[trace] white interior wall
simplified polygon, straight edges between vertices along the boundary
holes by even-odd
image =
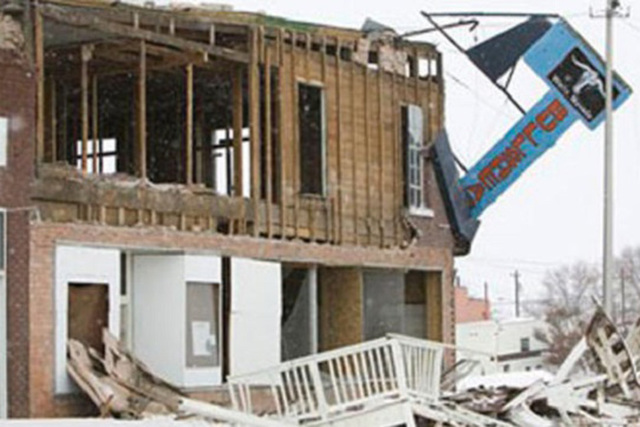
[[[177,385],[183,385],[183,369],[185,365],[184,346],[179,344],[186,342],[184,325],[186,297],[184,283],[184,260],[183,256],[158,255],[133,255],[133,303],[132,310],[133,332],[133,350],[137,357],[149,366],[152,372]]]
[[[66,371],[67,320],[68,302],[68,283],[82,283],[108,286],[109,310],[108,320],[110,332],[119,337],[120,325],[120,250],[60,245],[56,247],[55,262],[55,331],[56,337],[55,346],[55,393],[67,393],[75,390],[75,386]]]
[[[132,311],[133,329],[133,349],[135,354],[159,376],[181,387],[197,387],[217,385],[222,383],[221,368],[186,368],[186,343],[186,283],[190,281],[206,283],[221,283],[221,262],[219,256],[153,254],[155,255],[133,255]]]
[[[231,263],[231,289],[230,362],[230,375],[236,375],[256,371],[280,363],[281,358],[280,353],[281,303],[281,263],[260,261],[240,258],[232,258]]]

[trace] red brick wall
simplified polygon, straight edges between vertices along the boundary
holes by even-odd
[[[455,319],[456,323],[462,323],[486,320],[490,319],[490,302],[480,298],[474,298],[469,296],[467,287],[457,286],[455,288]]]
[[[384,250],[279,241],[241,237],[232,237],[209,233],[180,232],[163,229],[116,227],[82,224],[32,223],[31,233],[30,286],[31,303],[29,307],[31,317],[30,340],[38,346],[32,346],[29,361],[31,367],[30,378],[30,417],[76,415],[92,408],[83,397],[54,397],[54,285],[54,256],[56,242],[99,245],[125,248],[157,248],[192,251],[216,251],[224,255],[239,256],[277,260],[306,262],[337,266],[376,266],[425,269],[443,272],[443,319],[445,340],[453,340],[453,309],[451,278],[452,258],[450,249],[426,247],[413,247],[407,250],[395,249]]]
[[[7,166],[0,168],[0,207],[7,209],[7,287],[8,313],[8,389],[9,416],[14,417],[28,416],[28,384],[29,366],[24,362],[28,359],[29,345],[29,299],[28,295],[29,275],[29,190],[33,175],[33,152],[35,120],[35,81],[33,75],[22,61],[12,52],[0,50],[0,116],[9,117],[9,138]]]

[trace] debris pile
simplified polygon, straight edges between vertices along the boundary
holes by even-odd
[[[133,419],[141,419],[161,416],[176,419],[188,418],[230,424],[271,427],[287,425],[332,425],[339,421],[351,426],[404,424],[414,427],[413,416],[429,419],[443,425],[466,426],[510,426],[539,427],[561,425],[640,425],[640,381],[636,366],[640,358],[640,319],[625,337],[602,310],[597,310],[584,337],[575,347],[554,376],[544,377],[522,384],[514,383],[493,387],[474,387],[458,390],[450,384],[454,378],[458,385],[466,363],[461,362],[441,376],[443,344],[396,335],[288,362],[257,373],[228,379],[234,410],[187,398],[176,388],[152,374],[148,368],[121,347],[117,340],[105,330],[103,338],[105,346],[104,357],[77,341],[69,340],[68,372],[100,409],[103,416]],[[257,410],[259,405],[253,405],[251,388],[257,386],[273,392],[274,411]],[[395,404],[399,411],[388,411]],[[388,419],[380,416],[386,410]]]

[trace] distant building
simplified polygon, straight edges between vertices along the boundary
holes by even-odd
[[[476,322],[490,319],[491,313],[490,301],[486,296],[483,298],[471,297],[467,288],[463,286],[456,286],[455,291],[455,319],[457,324],[460,323]]]
[[[543,354],[547,347],[544,343],[535,338],[535,330],[545,328],[544,322],[540,320],[523,318],[498,321],[494,320],[464,323],[456,324],[456,345],[463,350],[458,352],[458,361],[464,358],[478,360],[479,364],[474,372],[478,374],[487,374],[499,372],[527,371],[543,369]]]

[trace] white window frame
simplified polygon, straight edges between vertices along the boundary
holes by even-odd
[[[428,217],[434,217],[434,211],[428,207],[425,199],[424,178],[424,161],[422,153],[424,146],[424,134],[423,129],[424,117],[423,108],[413,104],[408,104],[403,107],[406,109],[406,128],[402,131],[407,133],[405,142],[406,164],[405,176],[407,200],[407,207],[410,214]],[[413,133],[410,129],[412,125],[416,128]],[[412,133],[417,135],[417,138],[411,138]],[[418,179],[417,183],[414,179],[416,175]],[[414,124],[412,121],[412,117],[416,120]],[[417,194],[417,199],[413,196]]]
[[[94,140],[90,138],[87,142],[87,172],[93,174],[108,174],[117,173],[118,149],[118,139],[114,137],[112,138],[99,138],[96,142],[95,146],[97,149],[98,171],[93,171],[93,162]],[[74,157],[77,169],[82,170],[82,140],[78,140],[76,143]],[[105,160],[114,158],[114,170],[104,171]],[[114,151],[106,151],[104,148],[104,142],[114,140]]]
[[[9,142],[9,118],[4,116],[0,116],[0,167],[6,167],[8,162]]]

